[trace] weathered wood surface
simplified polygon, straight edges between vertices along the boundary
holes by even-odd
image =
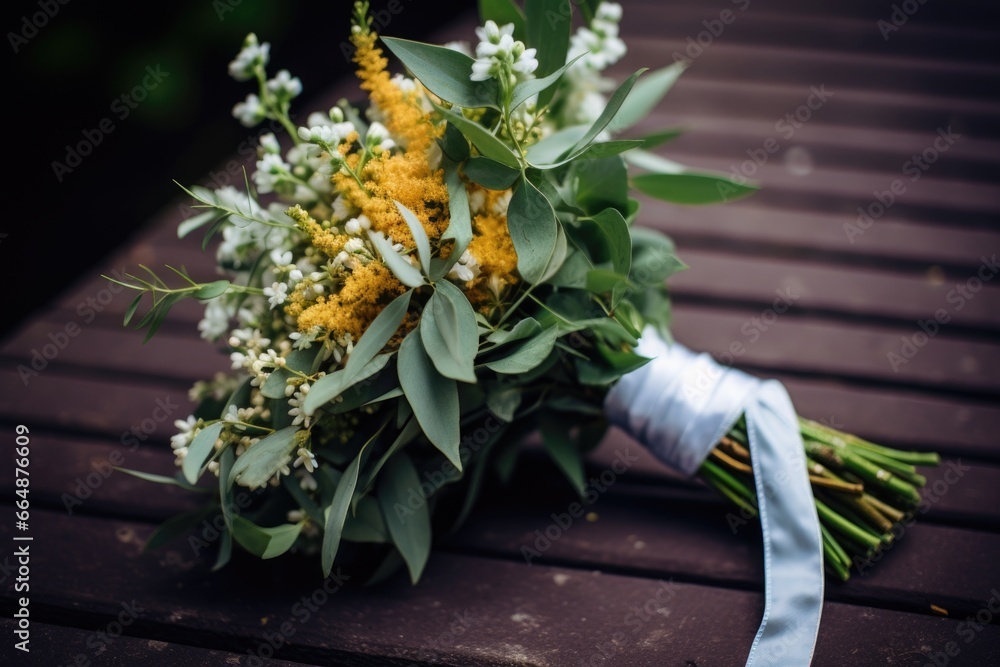
[[[702,168],[751,175],[765,186],[756,197],[723,206],[685,209],[646,200],[641,221],[671,234],[690,270],[673,279],[675,333],[680,340],[745,369],[785,381],[800,413],[894,446],[942,452],[944,466],[928,472],[927,509],[875,566],[829,588],[815,665],[989,665],[1000,661],[1000,582],[1000,449],[996,435],[1000,420],[1000,282],[989,280],[957,308],[956,288],[989,268],[998,249],[1000,60],[985,22],[987,3],[963,2],[957,10],[927,3],[886,41],[877,26],[893,9],[856,0],[807,6],[787,0],[714,0],[694,5],[626,0],[623,32],[632,50],[614,74],[668,62],[727,8],[735,18],[697,57],[668,99],[639,129],[683,125],[690,132],[662,150],[664,156]],[[728,506],[699,484],[679,479],[645,455],[549,546],[535,541],[573,499],[538,452],[527,452],[511,489],[495,489],[464,530],[438,542],[424,581],[413,588],[400,576],[375,589],[341,589],[305,617],[300,599],[317,591],[316,564],[293,557],[262,563],[240,558],[222,574],[208,574],[209,561],[180,540],[160,552],[142,553],[142,542],[159,520],[197,506],[198,499],[176,489],[155,487],[111,468],[116,465],[169,474],[171,422],[191,410],[185,394],[192,381],[229,367],[226,355],[197,338],[198,306],[183,303],[150,344],[119,326],[128,300],[99,275],[166,263],[186,265],[195,275],[212,276],[212,259],[175,235],[179,210],[172,205],[134,243],[81,279],[59,302],[0,344],[0,429],[26,423],[32,430],[32,618],[36,653],[14,664],[70,664],[81,654],[93,664],[253,664],[272,640],[285,664],[410,665],[741,665],[760,616],[762,580],[759,538],[753,525],[730,527]],[[950,126],[960,136],[914,181],[903,166]],[[13,612],[11,524],[0,521],[0,605]],[[949,320],[904,364],[890,358],[940,309]],[[823,86],[833,95],[790,135],[777,124]],[[907,189],[860,234],[848,231],[897,178]],[[133,599],[142,609],[119,638],[92,649],[96,639]],[[616,432],[593,455],[590,472],[598,475],[629,442]],[[12,466],[0,466],[0,502],[10,516],[15,498]],[[770,138],[781,147],[760,165],[743,165]],[[470,14],[446,30],[446,38],[472,39]],[[780,292],[792,302],[776,319],[768,313]],[[21,380],[37,351],[46,368]],[[51,348],[72,325],[80,329],[61,349]],[[349,95],[353,84],[342,81],[329,97]],[[546,547],[527,564],[523,547]],[[13,653],[6,639],[0,657]]]

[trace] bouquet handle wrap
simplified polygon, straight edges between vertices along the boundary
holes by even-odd
[[[747,659],[746,665],[809,665],[813,654],[821,616],[824,586],[823,552],[819,524],[806,469],[804,449],[794,408],[784,386],[776,381],[762,381],[737,370],[717,364],[708,354],[695,354],[679,343],[667,344],[653,328],[647,326],[636,351],[653,361],[621,378],[606,398],[604,407],[609,420],[629,433],[666,464],[689,476],[695,474],[709,453],[740,417],[745,414],[763,538],[765,575],[765,606],[762,620]]]

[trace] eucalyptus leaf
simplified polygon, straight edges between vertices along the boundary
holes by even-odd
[[[450,123],[459,129],[465,137],[469,139],[483,155],[511,168],[520,169],[520,163],[517,157],[508,146],[477,122],[467,119],[463,116],[442,107],[437,107],[438,112]]]
[[[232,535],[237,542],[251,553],[263,559],[269,559],[282,555],[292,547],[301,532],[302,523],[286,524],[275,527],[260,527],[242,516],[234,515],[233,520]]]
[[[392,355],[387,353],[375,357],[359,370],[345,368],[319,379],[314,383],[306,397],[304,408],[310,414],[323,405],[343,394],[357,384],[377,374],[386,366]],[[310,399],[313,395],[316,398]]]
[[[297,433],[299,426],[291,426],[266,436],[251,446],[237,458],[229,477],[229,484],[238,482],[243,486],[253,489],[267,484],[277,471],[288,464],[291,454],[298,445]]]
[[[413,584],[418,581],[430,555],[431,541],[430,515],[427,501],[420,496],[421,480],[412,462],[405,452],[399,451],[389,460],[378,480],[377,495],[382,514],[393,542],[405,561]],[[410,496],[415,491],[422,500],[413,507]]]
[[[458,163],[464,162],[468,158],[470,153],[468,140],[465,137],[454,125],[447,123],[443,136],[438,141],[443,153],[452,161]]]
[[[468,383],[476,382],[474,362],[478,346],[478,329],[475,318],[475,313],[467,297],[458,287],[446,280],[436,283],[436,289],[426,304],[419,325],[419,330],[423,346],[438,372],[445,377]]]
[[[461,257],[473,238],[471,211],[465,184],[458,172],[458,165],[453,162],[446,161],[444,167],[445,182],[449,193],[449,210],[450,220],[447,228],[442,236],[442,240],[454,239],[455,245],[450,255],[442,264],[440,269],[431,274],[432,280],[439,280],[448,273]]]
[[[326,510],[321,556],[322,568],[324,576],[329,578],[340,543],[345,520],[355,491],[362,455],[360,451],[345,471],[337,484],[336,490],[331,504]]]
[[[358,543],[385,543],[390,541],[387,527],[376,498],[369,495],[361,498],[357,505],[355,513],[347,515],[342,534],[342,540]]]
[[[464,108],[476,108],[487,107],[498,109],[498,87],[495,80],[479,81],[471,81],[473,59],[468,56],[453,49],[397,38],[381,37],[389,50],[400,59],[406,68],[429,90],[442,99]]]
[[[598,213],[609,207],[616,209],[624,215],[628,207],[628,172],[621,156],[598,160],[582,161],[574,164],[571,174],[576,183],[574,194],[576,205],[590,214]]]
[[[560,332],[555,327],[551,327],[517,345],[507,354],[501,358],[484,364],[487,368],[501,374],[516,374],[525,373],[535,368],[544,361],[552,350]]]
[[[404,319],[408,310],[412,294],[411,290],[397,297],[378,314],[355,345],[346,363],[344,370],[350,373],[359,371],[371,361],[381,351],[396,332]]]
[[[559,223],[549,202],[533,184],[525,180],[514,193],[508,207],[507,218],[508,226],[518,260],[518,269],[521,275],[527,282],[536,284],[543,279],[557,245],[559,237]]]
[[[623,276],[628,277],[630,268],[632,253],[632,246],[630,230],[628,225],[621,213],[616,208],[607,208],[589,219],[600,229],[605,238],[614,271]]]
[[[513,421],[517,410],[521,403],[523,388],[516,386],[500,386],[487,393],[486,402],[488,409],[498,418],[505,422],[509,423]]]
[[[392,245],[381,232],[369,230],[368,234],[370,239],[376,247],[384,263],[401,282],[409,287],[415,288],[422,286],[426,282],[419,269],[410,264],[407,260],[394,250]]]
[[[641,169],[657,173],[666,174],[682,174],[688,172],[689,168],[684,165],[663,157],[655,153],[640,149],[628,152],[624,157],[629,163]]]
[[[465,165],[465,174],[472,181],[490,190],[508,190],[521,175],[519,170],[507,166],[485,157],[472,157]]]
[[[215,451],[214,446],[222,431],[225,423],[218,422],[201,429],[194,437],[182,462],[182,471],[186,480],[194,485],[200,477],[202,468]]]
[[[518,320],[511,330],[498,330],[488,336],[487,340],[498,345],[514,341],[533,336],[541,331],[542,328],[538,321],[529,316]]]
[[[544,446],[549,455],[570,482],[575,490],[582,495],[585,487],[585,475],[581,457],[570,435],[568,425],[565,421],[546,413],[538,420]]]
[[[632,177],[632,185],[643,193],[668,202],[684,205],[701,205],[723,203],[742,198],[754,193],[758,188],[754,186],[736,183],[723,176],[691,172],[681,174],[644,174]]]
[[[425,275],[430,275],[431,250],[428,236],[421,222],[412,211],[398,201],[393,201],[407,225],[415,242],[420,263]]]
[[[542,78],[559,69],[566,61],[572,28],[572,3],[567,0],[525,0],[525,10],[527,29],[527,46],[537,48],[538,67],[535,73],[537,77]],[[552,99],[553,89],[549,88],[539,93],[539,105],[544,106]]]
[[[610,127],[612,132],[619,132],[631,127],[648,116],[656,107],[671,88],[685,69],[685,64],[681,61],[677,61],[672,64],[649,74],[636,84],[634,88],[622,104]]]
[[[561,129],[542,139],[529,148],[526,155],[528,162],[533,165],[543,165],[557,162],[580,142],[590,129],[588,125],[576,125]]]
[[[419,332],[411,332],[402,342],[398,356],[398,375],[400,384],[422,430],[433,445],[439,450],[460,470],[462,466],[459,454],[460,434],[459,430],[460,410],[456,381],[440,375],[422,344]]]
[[[264,397],[272,399],[285,399],[285,390],[288,380],[295,377],[293,373],[285,368],[278,367],[271,371],[261,387],[260,392]]]
[[[478,7],[480,19],[480,24],[485,24],[487,20],[492,20],[500,26],[512,23],[514,27],[514,38],[523,42],[526,38],[526,23],[524,14],[520,7],[511,0],[478,0]]]
[[[637,71],[618,87],[611,97],[606,108],[574,148],[574,152],[589,146],[606,127],[612,122],[636,81],[646,70],[646,67]]]

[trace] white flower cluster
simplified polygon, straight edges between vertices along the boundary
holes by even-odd
[[[513,39],[514,25],[509,23],[501,27],[489,19],[484,26],[475,28],[480,41],[476,48],[476,59],[472,68],[471,81],[484,81],[495,78],[502,81],[506,78],[513,84],[530,77],[538,67],[535,48],[526,48],[523,42]]]
[[[571,38],[567,61],[571,61],[578,57],[583,56],[572,68],[585,68],[599,72],[620,60],[625,54],[627,50],[625,43],[619,36],[619,26],[623,13],[621,5],[616,3],[602,2],[597,8],[594,18],[588,26],[580,27]]]

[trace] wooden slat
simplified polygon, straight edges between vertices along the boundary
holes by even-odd
[[[112,626],[110,635],[107,624],[117,621],[116,615],[98,626],[96,618],[88,621],[94,625],[88,630],[36,622],[31,623],[30,653],[9,653],[8,664],[45,666],[68,665],[184,665],[188,667],[218,667],[222,665],[242,666],[248,657],[245,653],[218,651],[158,640],[151,637],[135,637],[117,634],[117,626]],[[5,637],[15,637],[16,621],[5,617],[0,622]],[[278,667],[293,667],[305,665],[305,663],[273,659],[266,663]],[[6,643],[4,651],[14,650]]]
[[[734,357],[736,365],[744,364],[776,371],[821,373],[831,376],[924,386],[936,391],[954,389],[996,394],[1000,375],[1000,349],[997,345],[950,334],[944,329],[929,341],[915,323],[910,327],[876,327],[824,318],[786,316],[761,320],[761,311],[723,310],[702,306],[679,304],[674,307],[673,333],[683,344],[717,355],[726,362]],[[915,337],[924,347],[905,347],[903,337],[911,341]]]
[[[141,630],[165,642],[177,637],[209,649],[246,651],[288,622],[294,630],[279,658],[351,665],[399,665],[414,659],[435,664],[490,665],[565,665],[591,660],[603,646],[618,665],[687,664],[742,665],[761,612],[761,595],[700,585],[665,582],[582,570],[524,565],[436,553],[418,586],[413,587],[401,576],[378,588],[339,590],[306,618],[298,602],[319,585],[312,568],[296,567],[294,558],[248,567],[239,563],[212,577],[184,551],[164,566],[161,554],[141,554],[140,545],[150,529],[142,524],[41,514],[33,518],[38,560],[33,562],[33,604],[49,619],[113,613],[122,601],[135,599],[142,608]],[[886,610],[866,609],[827,601],[814,665],[857,664],[859,654],[880,663],[894,656],[901,665],[923,665],[924,655],[955,639],[958,623],[952,620]],[[987,664],[998,657],[1000,629],[990,624],[961,650],[965,664]],[[75,552],[102,554],[89,563],[87,578],[67,570],[59,560],[44,555]]]
[[[547,465],[525,472],[514,492],[490,495],[491,502],[448,545],[474,553],[494,554],[528,563],[573,564],[581,567],[596,564],[613,571],[640,572],[645,576],[676,576],[730,586],[761,587],[763,582],[761,547],[755,521],[742,522],[738,513],[727,506],[693,506],[688,500],[676,499],[647,486],[641,489],[615,481],[586,511],[597,513],[596,521],[569,517],[568,508],[578,500],[565,486],[553,486]],[[928,613],[932,604],[951,610],[957,616],[975,612],[980,606],[980,595],[992,587],[992,574],[976,564],[1000,558],[1000,534],[959,529],[925,523],[920,514],[913,526],[901,526],[899,539],[876,562],[857,563],[847,584],[828,583],[826,599],[899,608]],[[603,483],[595,476],[594,492],[599,491]],[[961,549],[948,548],[954,544],[966,545]]]
[[[740,300],[768,304],[788,288],[793,301],[792,311],[823,310],[882,319],[900,319],[915,327],[917,320],[933,320],[936,310],[944,310],[949,321],[940,327],[943,334],[956,327],[979,327],[991,330],[1000,329],[1000,281],[987,283],[969,298],[962,297],[955,287],[976,274],[972,272],[960,279],[946,280],[936,276],[918,275],[860,267],[846,273],[841,265],[791,259],[750,257],[699,249],[679,251],[679,256],[690,268],[671,277],[669,283],[671,293],[689,298],[707,297],[724,300]]]
[[[680,207],[648,199],[644,200],[642,221],[669,234],[677,240],[682,254],[692,247],[727,248],[732,251],[759,254],[783,252],[787,255],[832,261],[839,260],[845,264],[866,260],[876,266],[885,266],[885,260],[909,262],[928,267],[945,264],[971,273],[981,265],[983,256],[1000,246],[1000,233],[992,230],[954,228],[943,232],[939,228],[900,218],[891,211],[877,221],[861,236],[848,237],[844,224],[858,225],[857,202],[841,202],[827,211],[777,209],[761,205],[753,199],[720,206],[691,208]]]

